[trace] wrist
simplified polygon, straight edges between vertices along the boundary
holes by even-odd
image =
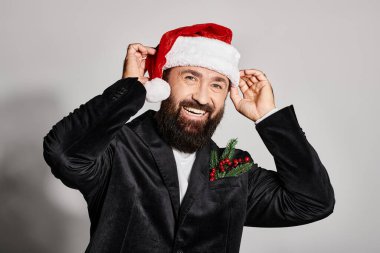
[[[274,107],[268,111],[262,115],[262,116],[255,120],[254,121],[255,124],[257,124],[274,113],[278,111],[278,108],[276,107]]]

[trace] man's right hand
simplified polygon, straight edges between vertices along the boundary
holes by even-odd
[[[147,55],[153,55],[157,52],[154,48],[145,46],[139,43],[133,43],[135,44],[130,44],[128,45],[127,54],[125,58],[122,78],[134,77],[138,77],[138,81],[139,81],[144,84],[149,80],[147,77],[144,77],[145,71],[145,62]]]

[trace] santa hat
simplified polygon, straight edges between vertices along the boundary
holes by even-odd
[[[208,23],[204,24],[198,24],[191,26],[182,27],[166,32],[162,37],[154,55],[148,55],[146,61],[146,67],[149,74],[150,80],[144,84],[147,91],[146,100],[149,102],[159,102],[169,97],[170,93],[170,87],[168,83],[162,79],[162,74],[165,69],[177,66],[193,66],[204,67],[218,72],[228,77],[232,84],[237,86],[240,78],[238,63],[240,58],[240,54],[231,44],[232,36],[232,32],[229,28],[213,23]]]

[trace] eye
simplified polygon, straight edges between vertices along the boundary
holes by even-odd
[[[213,88],[222,89],[224,88],[219,84],[215,83],[214,83],[212,85]]]
[[[196,81],[196,78],[193,76],[186,76],[185,79],[192,80],[192,81]]]

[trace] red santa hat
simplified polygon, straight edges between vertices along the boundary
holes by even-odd
[[[157,45],[155,55],[148,55],[146,61],[146,67],[149,74],[150,80],[144,84],[147,91],[146,100],[149,102],[159,102],[169,97],[170,93],[170,87],[168,83],[162,79],[162,74],[165,69],[177,66],[193,66],[204,67],[218,72],[228,77],[232,84],[237,86],[240,78],[238,64],[240,57],[239,52],[231,45],[232,37],[232,32],[229,28],[213,23],[208,23],[204,24],[198,24],[191,26],[182,27],[166,32],[162,37],[158,46]]]

